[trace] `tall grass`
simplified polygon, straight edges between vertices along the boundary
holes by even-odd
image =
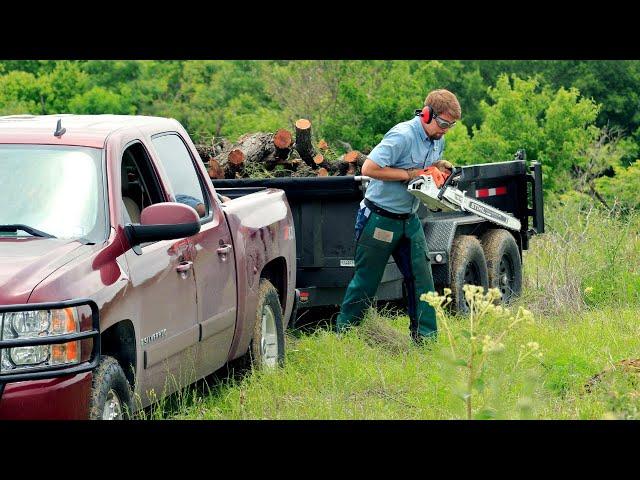
[[[474,383],[469,391],[469,369],[450,360],[450,337],[442,329],[435,343],[415,347],[408,339],[408,317],[371,309],[363,324],[339,336],[322,327],[310,332],[289,332],[287,336],[287,360],[284,368],[247,374],[238,378],[229,378],[183,393],[178,405],[164,413],[164,418],[189,419],[461,419],[469,417],[469,403],[464,400],[470,390],[473,395],[473,418],[548,418],[561,419],[640,418],[640,370],[620,368],[620,360],[640,358],[640,216],[573,207],[548,212],[547,234],[532,238],[531,248],[525,255],[524,295],[509,307],[515,312],[521,306],[533,312],[533,321],[520,324],[501,339],[502,346],[482,368],[482,384]],[[447,317],[447,324],[454,338],[465,338],[469,318]],[[495,339],[504,326],[488,324],[486,334]],[[533,350],[543,355],[522,355]]]
[[[532,238],[530,251],[524,252],[524,300],[531,310],[550,315],[582,311],[589,307],[640,305],[640,212],[624,213],[617,209],[604,210],[578,204],[553,209],[546,222],[547,233]]]

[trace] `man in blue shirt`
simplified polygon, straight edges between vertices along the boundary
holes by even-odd
[[[444,135],[461,117],[461,109],[455,94],[442,89],[430,92],[425,100],[425,106],[422,111],[417,111],[414,119],[399,124],[390,129],[381,141],[369,154],[362,167],[362,174],[371,178],[356,218],[356,246],[354,275],[347,289],[336,325],[337,331],[343,331],[351,325],[360,321],[366,309],[371,303],[381,281],[388,259],[392,255],[404,278],[406,288],[411,338],[418,343],[436,334],[437,328],[434,308],[419,299],[421,294],[434,290],[433,278],[422,225],[416,214],[420,201],[407,191],[407,183],[428,166],[434,165],[441,169],[451,169],[452,165],[441,158],[445,144]]]
[[[190,206],[195,209],[198,214],[202,219],[206,214],[206,207],[203,201],[199,200],[192,196],[184,194],[176,194],[176,202],[182,203]]]

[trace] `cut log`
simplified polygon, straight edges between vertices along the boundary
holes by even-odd
[[[284,129],[280,129],[274,133],[273,142],[276,147],[280,149],[287,149],[291,147],[293,142],[292,134],[288,130]]]
[[[301,159],[312,169],[316,169],[317,167],[313,160],[313,158],[316,154],[313,147],[311,139],[311,122],[306,119],[298,119],[295,124],[296,135],[295,144],[295,148],[300,155]]]
[[[314,157],[314,162],[318,168],[322,168],[326,169],[331,176],[337,172],[337,168],[336,164],[328,161],[322,154],[319,154]]]
[[[231,163],[238,166],[245,162],[246,157],[245,153],[240,149],[236,148],[237,149],[233,149],[229,152],[228,159],[229,163]]]
[[[317,154],[313,159],[314,162],[317,167],[317,168],[321,168],[330,169],[330,166],[328,162],[327,162],[322,154]]]
[[[367,157],[362,153],[356,150],[352,150],[341,157],[337,164],[338,175],[360,175],[362,166]]]
[[[244,168],[246,163],[261,161],[264,156],[271,150],[273,150],[272,139],[272,134],[259,132],[242,135],[235,144],[230,145],[215,158],[223,169],[225,178],[237,178],[244,173]]]
[[[343,159],[345,162],[354,164],[359,167],[363,167],[362,166],[367,157],[362,153],[356,150],[352,150],[344,155]]]
[[[232,147],[222,151],[214,160],[223,172],[223,178],[230,179],[236,178],[236,174],[242,169],[245,157],[244,153],[233,145]]]
[[[204,139],[200,142],[195,144],[196,149],[205,164],[210,158],[218,156],[222,151],[227,149],[232,145],[229,141],[223,138],[219,138],[211,137],[209,140]]]
[[[291,148],[293,144],[293,139],[292,135],[288,130],[284,129],[280,129],[276,131],[273,137],[274,153],[275,157],[281,160],[287,160],[291,152]]]
[[[236,144],[235,149],[243,153],[243,162],[251,162],[260,161],[267,153],[270,149],[273,137],[272,134],[259,132],[257,133],[243,135]]]
[[[315,151],[311,133],[311,122],[306,119],[299,119],[295,124],[295,145],[291,132],[282,128],[273,133],[245,133],[234,144],[221,137],[208,139],[203,138],[202,143],[196,144],[196,148],[212,179],[253,177],[262,179],[262,175],[284,177],[288,176],[303,177],[343,175],[359,175],[363,164],[367,157],[361,152],[352,150],[345,142],[339,142],[350,149],[339,160],[335,160],[335,155],[324,138],[318,142]]]
[[[225,177],[224,169],[220,166],[219,162],[215,158],[211,158],[208,163],[209,163],[208,173],[210,178],[215,179],[224,179]]]
[[[229,150],[232,146],[231,142],[230,142],[224,138],[220,138],[214,146],[215,150],[215,154],[216,156],[226,150]]]
[[[262,160],[266,169],[270,171],[276,169],[284,168],[286,170],[291,171],[295,171],[300,163],[301,163],[301,159],[294,159],[290,158],[286,159],[281,159],[276,156],[272,151],[265,156]]]
[[[343,161],[339,161],[337,165],[337,175],[341,176],[350,175],[356,175],[360,173],[360,169],[355,163],[351,163]]]

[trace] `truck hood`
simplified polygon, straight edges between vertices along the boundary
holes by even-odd
[[[77,240],[33,237],[35,238],[0,238],[0,305],[26,303],[32,290],[44,279],[56,270],[80,254],[82,250],[90,248]]]

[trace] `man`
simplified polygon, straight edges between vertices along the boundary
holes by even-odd
[[[362,175],[372,177],[356,218],[356,246],[354,275],[347,289],[336,325],[338,333],[360,321],[377,290],[389,258],[392,255],[404,278],[406,288],[411,337],[418,345],[426,338],[436,337],[437,327],[434,308],[419,299],[421,294],[434,290],[433,278],[423,228],[416,214],[420,201],[407,191],[407,184],[429,165],[434,165],[440,169],[451,169],[452,165],[441,158],[444,148],[444,135],[461,117],[461,108],[455,95],[443,89],[430,92],[426,98],[424,109],[413,119],[394,126],[371,152],[362,167]]]
[[[198,214],[202,219],[206,214],[206,207],[203,201],[199,200],[192,196],[184,194],[176,194],[176,202],[182,203],[190,206],[195,209]]]

